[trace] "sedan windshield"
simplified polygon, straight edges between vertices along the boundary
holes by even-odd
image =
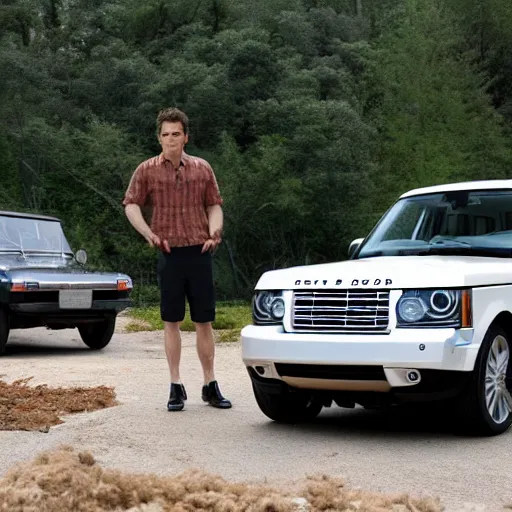
[[[362,258],[377,256],[448,254],[458,254],[482,256],[512,257],[512,191],[494,190],[473,191],[457,191],[409,197],[399,200],[383,217],[376,227],[361,246],[355,257]]]
[[[60,223],[56,221],[38,219],[15,217],[0,215],[0,252],[18,251],[24,253],[72,253],[71,249],[65,237]]]

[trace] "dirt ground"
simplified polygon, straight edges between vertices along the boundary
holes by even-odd
[[[325,410],[316,421],[306,425],[284,426],[273,423],[258,410],[241,357],[239,342],[217,344],[216,371],[223,393],[233,401],[233,408],[222,412],[205,405],[200,398],[202,378],[192,333],[183,333],[182,376],[189,397],[184,412],[167,413],[168,373],[160,332],[124,333],[125,319],[121,317],[112,343],[100,353],[88,350],[75,331],[48,331],[44,329],[14,331],[2,362],[0,396],[14,397],[15,405],[53,415],[47,427],[35,428],[38,422],[18,409],[18,421],[33,421],[31,430],[0,430],[0,509],[29,512],[47,510],[142,510],[146,511],[175,510],[304,510],[438,511],[502,511],[512,500],[512,466],[509,459],[512,437],[507,434],[491,439],[465,439],[425,423],[425,418],[396,419],[361,410]],[[37,403],[26,399],[29,392],[35,393]],[[6,423],[6,409],[0,409],[0,418]],[[45,410],[42,404],[47,400],[54,404]],[[70,390],[63,402],[64,393],[56,388]]]

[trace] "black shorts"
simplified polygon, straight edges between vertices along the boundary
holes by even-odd
[[[212,256],[210,252],[201,253],[202,245],[172,248],[170,253],[160,253],[157,270],[161,299],[160,307],[162,320],[168,322],[179,322],[183,320],[185,315],[185,298],[189,302],[191,321],[199,323],[213,322],[215,318],[215,293],[213,279],[213,271]]]

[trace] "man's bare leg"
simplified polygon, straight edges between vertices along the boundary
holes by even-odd
[[[214,340],[212,323],[195,323],[196,333],[196,345],[199,358],[202,366],[204,378],[204,384],[206,385],[215,379],[214,372],[215,343]]]
[[[185,389],[181,382],[179,370],[181,354],[181,337],[179,328],[180,322],[164,322],[164,336],[165,348],[170,374],[171,385],[170,394],[167,406],[168,411],[181,411],[184,407],[184,400],[188,399]]]
[[[214,340],[212,323],[195,323],[196,331],[196,344],[199,357],[203,369],[204,379],[204,384],[202,392],[202,397],[204,401],[217,408],[230,408],[232,405],[229,400],[222,396],[219,386],[215,378],[214,371],[215,344]]]
[[[180,322],[164,322],[164,332],[165,350],[170,373],[170,377],[171,383],[181,383],[180,374],[181,344],[181,337],[179,328]]]

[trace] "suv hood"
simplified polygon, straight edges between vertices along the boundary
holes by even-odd
[[[503,284],[512,282],[512,259],[468,256],[439,256],[395,256],[370,258],[315,265],[300,266],[266,272],[257,283],[256,289],[277,289],[282,290],[319,288],[317,289],[378,288],[389,289],[470,287],[474,286]]]

